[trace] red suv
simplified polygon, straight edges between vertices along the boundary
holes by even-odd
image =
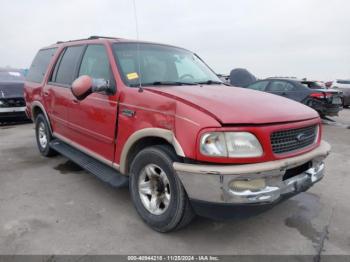
[[[211,217],[223,216],[228,217],[236,215],[248,208],[258,211],[308,188],[323,177],[324,169],[323,159],[329,154],[330,146],[321,139],[321,124],[317,112],[299,103],[275,95],[225,85],[207,65],[195,54],[187,50],[173,46],[114,38],[92,37],[85,39],[58,43],[40,50],[32,63],[25,86],[26,112],[35,122],[37,145],[42,155],[51,156],[57,153],[64,155],[104,181],[116,187],[129,185],[132,200],[138,213],[147,224],[157,231],[165,232],[181,228],[190,222],[195,214]]]

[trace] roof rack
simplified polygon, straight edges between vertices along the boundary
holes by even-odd
[[[68,42],[72,42],[86,40],[101,39],[120,39],[115,37],[99,36],[89,36],[91,37],[80,39],[71,40],[65,41],[57,41],[56,44],[59,44]]]
[[[102,39],[100,38],[105,39],[120,39],[115,37],[101,36],[91,36],[87,39]]]

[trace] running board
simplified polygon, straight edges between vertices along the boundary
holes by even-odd
[[[128,177],[121,174],[113,168],[95,159],[67,144],[58,139],[55,139],[50,142],[50,147],[62,155],[66,157],[90,173],[94,175],[103,181],[109,184],[114,187],[121,188],[119,187],[124,187],[128,185]]]

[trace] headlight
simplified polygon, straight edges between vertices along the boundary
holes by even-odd
[[[203,135],[202,134],[200,145],[200,150],[202,154],[210,156],[220,156],[225,157],[227,156],[227,152],[225,138],[224,133],[218,132],[213,132],[211,133],[207,133]]]
[[[263,152],[262,148],[258,140],[253,134],[246,132],[227,132],[225,134],[227,146],[228,154],[229,157],[257,157],[262,156]]]
[[[212,132],[210,133],[206,133],[201,137],[200,144],[200,150],[203,155],[218,157],[230,157],[234,158],[253,157],[257,157],[262,156],[263,152],[262,148],[257,138],[253,134],[246,132]]]

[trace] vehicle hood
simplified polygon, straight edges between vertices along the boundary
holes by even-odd
[[[298,102],[272,94],[248,89],[222,85],[201,85],[194,86],[176,86],[148,87],[144,89],[170,97],[191,105],[209,114],[223,124],[260,124],[288,122],[304,120],[318,117],[317,112],[310,108]]]
[[[12,98],[23,97],[24,95],[24,82],[0,82],[0,99],[5,98]]]

